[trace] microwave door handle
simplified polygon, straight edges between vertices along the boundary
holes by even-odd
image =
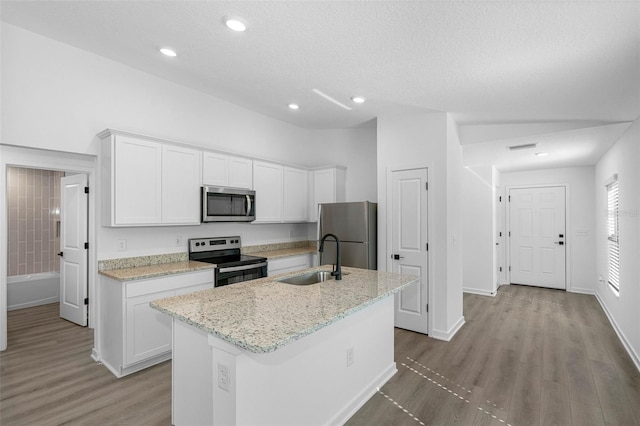
[[[251,214],[251,212],[252,204],[250,195],[246,195],[246,201],[247,211],[246,216],[250,216]]]

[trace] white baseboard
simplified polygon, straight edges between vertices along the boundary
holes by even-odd
[[[571,289],[567,289],[568,292],[581,294],[594,295],[596,294],[594,290],[589,288],[580,288],[572,287]]]
[[[351,401],[326,424],[330,425],[345,424],[377,391],[377,390],[387,383],[390,378],[397,372],[396,364],[394,361],[391,366],[377,377],[357,396]]]
[[[618,337],[634,363],[639,372],[640,370],[640,357],[635,351],[611,314],[609,310],[604,302],[600,297],[598,293],[595,293],[595,296],[602,308],[610,322]]]
[[[463,293],[466,293],[479,295],[486,296],[495,297],[497,293],[497,291],[489,291],[484,289],[480,289],[465,287],[463,287]]]
[[[457,322],[447,331],[433,330],[431,337],[439,340],[450,341],[465,323],[464,316],[461,316]]]

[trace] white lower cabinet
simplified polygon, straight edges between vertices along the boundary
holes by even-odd
[[[171,351],[172,321],[170,317],[150,307],[149,302],[160,299],[175,296],[175,291],[164,292],[130,298],[126,298],[126,324],[125,365],[131,365]]]
[[[156,300],[213,288],[214,284],[214,270],[207,270],[171,275],[155,278],[130,281],[119,281],[103,276],[101,282],[101,301],[102,319],[100,337],[101,361],[119,378],[171,358],[172,332],[172,322],[170,317],[150,307],[149,302]]]
[[[268,264],[268,276],[271,276],[306,269],[312,266],[313,262],[311,254],[303,254],[301,255],[291,256],[273,259],[269,259]]]

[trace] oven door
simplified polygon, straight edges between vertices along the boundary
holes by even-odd
[[[267,275],[267,262],[261,262],[263,263],[245,265],[230,267],[222,267],[216,268],[216,274],[215,287],[218,287],[240,282],[266,277]]]

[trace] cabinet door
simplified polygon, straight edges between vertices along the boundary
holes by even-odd
[[[169,224],[200,224],[200,169],[201,165],[200,152],[192,149],[169,145],[163,145],[162,168],[162,223]]]
[[[252,160],[238,157],[229,157],[228,170],[229,170],[228,183],[230,187],[249,189],[252,189],[253,185],[253,167]]]
[[[283,217],[284,221],[295,222],[302,222],[308,220],[308,171],[288,167],[284,167],[284,174],[283,210]]]
[[[256,205],[256,222],[281,222],[283,217],[282,213],[283,195],[283,167],[277,164],[255,161],[253,163],[254,185]]]
[[[165,291],[126,299],[125,344],[125,358],[124,365],[127,366],[170,351],[172,342],[172,318],[150,307],[149,302],[155,300],[173,296],[175,291]]]
[[[313,173],[313,193],[311,209],[309,216],[311,221],[317,221],[318,204],[325,203],[344,202],[346,197],[346,173],[344,169],[339,167],[332,167],[327,169],[315,170]]]
[[[203,185],[218,186],[229,186],[229,157],[223,154],[207,152],[204,152],[203,157]]]
[[[160,143],[124,136],[117,136],[115,140],[114,167],[114,201],[115,225],[156,224],[161,223],[162,203],[162,147]]]

